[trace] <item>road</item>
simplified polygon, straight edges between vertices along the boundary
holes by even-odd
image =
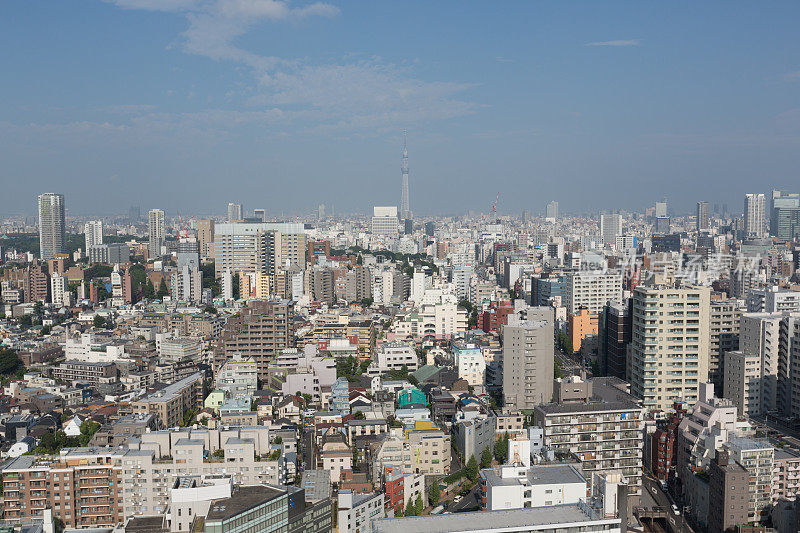
[[[570,357],[564,354],[557,348],[556,348],[554,352],[555,357],[561,365],[564,375],[571,375],[578,374],[582,367],[578,364]]]
[[[464,512],[469,511],[476,511],[480,509],[480,483],[476,483],[469,493],[462,498],[458,503],[451,503],[448,507],[447,511],[450,513]]]
[[[647,491],[649,496],[656,502],[657,506],[662,507],[668,510],[667,520],[673,532],[680,532],[693,533],[692,529],[682,514],[676,515],[672,509],[673,501],[661,488],[660,483],[649,477],[643,475],[643,491]]]

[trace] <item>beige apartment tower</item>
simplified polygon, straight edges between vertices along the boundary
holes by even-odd
[[[628,347],[631,364],[631,393],[642,401],[647,409],[669,411],[676,400],[691,405],[698,401],[698,384],[708,380],[710,337],[710,289],[706,287],[690,287],[676,288],[661,285],[636,287],[633,294],[632,340]]]

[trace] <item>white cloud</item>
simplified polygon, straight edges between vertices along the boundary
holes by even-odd
[[[602,47],[617,47],[636,46],[640,45],[640,39],[633,39],[631,40],[622,40],[600,41],[586,43],[585,46]]]
[[[395,128],[398,121],[406,123],[455,117],[474,112],[476,104],[456,99],[455,95],[469,88],[470,84],[426,81],[415,78],[409,70],[374,59],[370,61],[339,64],[315,64],[307,60],[288,59],[258,53],[238,46],[237,40],[261,24],[314,17],[333,17],[339,15],[339,7],[323,2],[295,5],[283,0],[166,0],[114,0],[124,8],[180,12],[189,25],[182,35],[182,48],[188,53],[207,57],[216,61],[228,61],[245,65],[253,70],[254,84],[247,104],[268,109],[271,118],[276,110],[283,112],[283,119],[290,117],[298,121],[301,128],[355,128],[380,127],[390,122]]]

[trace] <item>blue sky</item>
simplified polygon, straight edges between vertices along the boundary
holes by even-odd
[[[323,202],[341,212],[367,212],[372,205],[399,204],[402,130],[408,128],[412,209],[419,215],[487,211],[499,191],[501,212],[540,211],[553,198],[568,212],[594,212],[604,209],[640,209],[665,195],[676,212],[688,212],[699,199],[741,210],[742,194],[779,188],[800,191],[800,45],[796,24],[800,10],[798,2],[747,3],[743,2],[282,2],[274,0],[80,0],[0,3],[0,163],[0,214],[34,212],[36,193],[63,191],[72,214],[121,213],[133,204],[189,213],[224,213],[227,201],[243,202],[247,211],[264,206],[271,214],[308,212]]]

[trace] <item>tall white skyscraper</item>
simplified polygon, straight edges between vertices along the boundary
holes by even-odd
[[[161,250],[165,237],[165,215],[163,210],[157,209],[153,209],[149,211],[148,220],[149,242],[149,253],[150,257],[157,257],[161,255]]]
[[[622,234],[622,216],[619,214],[601,214],[600,229],[604,244],[607,244],[613,246],[616,244],[616,237]]]
[[[558,201],[552,201],[546,205],[546,219],[554,221],[558,218]]]
[[[401,205],[400,210],[401,218],[404,220],[411,218],[409,191],[409,178],[408,157],[406,139],[406,132],[404,129],[404,144],[402,156],[402,166],[401,168],[402,176]]]
[[[765,227],[765,194],[746,194],[744,202],[744,214],[745,232],[747,236],[762,237],[766,236]]]
[[[708,231],[710,229],[709,210],[709,203],[704,201],[697,202],[696,224],[696,228],[698,232],[704,231]]]
[[[39,231],[40,241],[40,255],[43,260],[51,259],[55,254],[63,253],[65,241],[65,209],[64,198],[63,194],[48,193],[38,196]]]
[[[228,222],[243,220],[243,213],[242,204],[228,203]]]
[[[85,240],[85,249],[88,255],[88,249],[92,246],[103,244],[103,224],[101,220],[93,221],[86,222],[84,226]]]
[[[667,203],[666,199],[655,203],[655,217],[667,217]]]

